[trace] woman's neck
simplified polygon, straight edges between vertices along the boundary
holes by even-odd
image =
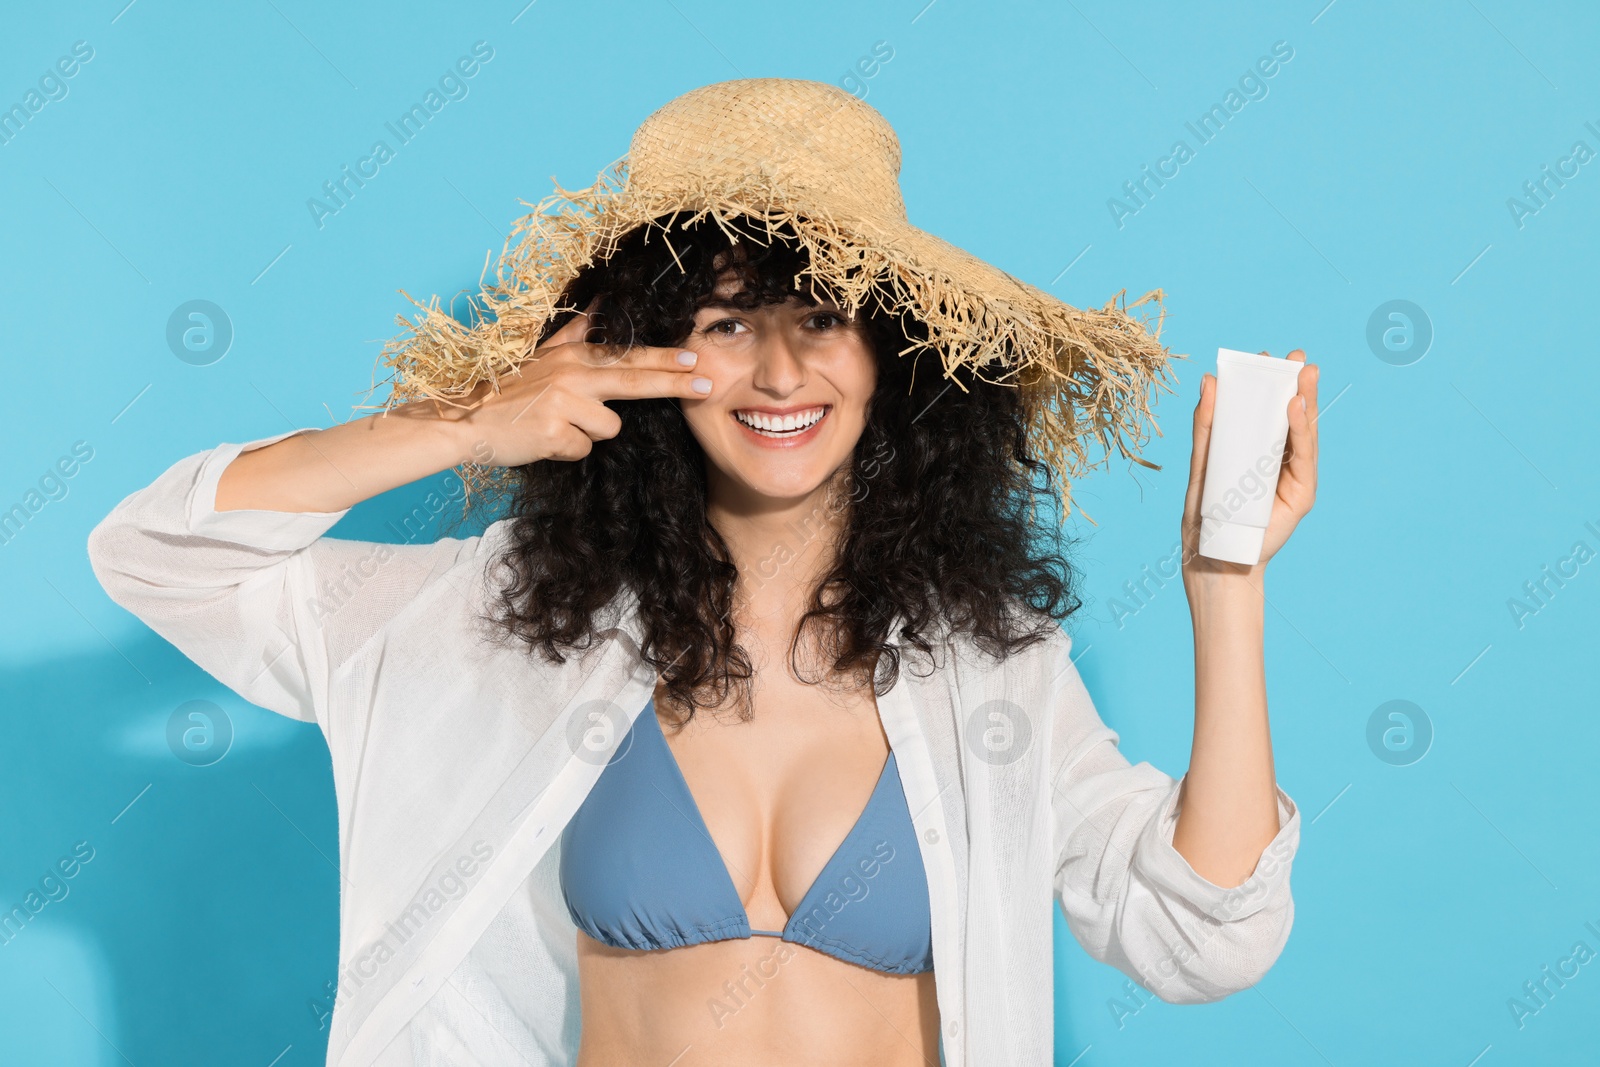
[[[724,539],[740,576],[734,599],[751,626],[777,625],[787,632],[799,619],[809,602],[812,590],[833,565],[847,519],[848,498],[840,475],[805,497],[787,500],[755,496],[716,473],[710,478],[707,519]]]

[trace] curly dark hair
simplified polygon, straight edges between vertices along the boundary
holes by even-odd
[[[946,381],[932,351],[901,356],[910,341],[927,340],[922,323],[909,313],[890,314],[870,301],[860,312],[878,362],[877,384],[847,477],[829,505],[843,509],[840,544],[790,642],[789,664],[803,678],[796,654],[808,626],[818,625],[823,657],[837,676],[873,681],[880,696],[892,686],[901,666],[899,651],[886,643],[894,617],[901,616],[900,641],[929,655],[943,631],[969,631],[979,649],[1000,659],[1037,641],[1081,605],[1059,530],[1034,530],[1029,504],[1056,499],[1049,468],[1029,453],[1018,389],[959,374],[959,382]],[[752,668],[731,620],[737,571],[724,540],[707,519],[706,459],[674,398],[608,401],[622,418],[622,430],[576,462],[539,461],[516,469],[509,500],[510,546],[499,561],[508,572],[492,616],[511,636],[556,662],[593,644],[601,611],[622,591],[635,593],[644,640],[642,650],[686,722],[699,706],[719,707],[737,682],[741,715],[749,717]],[[733,301],[746,309],[827,292],[807,273],[808,255],[788,229],[769,237],[762,222],[732,237],[704,218],[666,232],[650,225],[627,234],[613,255],[586,268],[563,293],[562,308],[585,308],[598,296],[591,342],[681,346],[693,329],[694,316],[727,271],[736,271],[743,287]],[[568,309],[543,326],[540,343],[576,313]]]

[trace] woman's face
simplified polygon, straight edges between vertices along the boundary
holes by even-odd
[[[720,488],[753,498],[747,503],[800,500],[817,490],[848,462],[863,431],[876,380],[876,359],[862,319],[848,320],[832,301],[807,306],[794,296],[786,303],[745,310],[725,302],[740,286],[736,276],[725,275],[708,302],[695,315],[693,331],[683,346],[700,354],[695,371],[711,379],[713,390],[704,400],[682,399],[682,409],[690,428],[715,470],[726,483]]]

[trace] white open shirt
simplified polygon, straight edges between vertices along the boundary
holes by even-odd
[[[322,536],[343,514],[213,510],[218,479],[235,455],[284,435],[189,456],[117,506],[89,537],[91,565],[110,596],[249,702],[320,726],[329,745],[337,798],[341,876],[339,978],[327,1063],[346,1067],[573,1063],[580,1035],[576,934],[557,881],[561,831],[654,689],[655,672],[638,657],[641,635],[630,598],[620,598],[596,646],[558,666],[498,638],[485,623],[507,524],[491,525],[481,537],[391,546]],[[1171,845],[1181,781],[1125,758],[1094,708],[1069,655],[1070,637],[1062,631],[997,665],[961,638],[944,645],[938,664],[904,646],[900,679],[877,703],[899,769],[928,880],[943,1063],[951,1067],[1049,1064],[1053,1053],[1051,899],[1084,949],[1171,1003],[1213,1001],[1254,984],[1278,958],[1293,922],[1289,872],[1299,838],[1299,810],[1280,788],[1281,829],[1244,885],[1222,889],[1197,874]]]

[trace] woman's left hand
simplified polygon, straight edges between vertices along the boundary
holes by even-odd
[[[1296,348],[1286,358],[1306,364],[1298,374],[1298,391],[1288,404],[1288,436],[1259,563],[1250,566],[1211,559],[1198,554],[1201,501],[1216,392],[1216,378],[1209,373],[1203,376],[1201,394],[1194,413],[1191,466],[1182,522],[1183,568],[1186,579],[1206,574],[1242,573],[1259,575],[1313,505],[1317,478],[1317,385],[1320,368],[1306,361],[1305,351]]]
[[[1315,493],[1317,453],[1317,366],[1305,362],[1305,352],[1297,349],[1286,358],[1300,363],[1296,394],[1288,403],[1288,433],[1260,558],[1253,566],[1201,557],[1197,552],[1205,471],[1215,403],[1216,379],[1204,376],[1194,418],[1193,452],[1182,526],[1184,557],[1182,572],[1193,624],[1195,657],[1195,723],[1189,768],[1184,777],[1180,813],[1172,841],[1175,848],[1201,877],[1227,889],[1243,884],[1258,867],[1263,851],[1282,829],[1270,733],[1264,663],[1264,568],[1312,506]]]

